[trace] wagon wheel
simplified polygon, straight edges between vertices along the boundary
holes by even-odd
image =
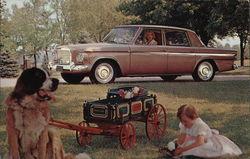
[[[77,142],[80,146],[84,146],[90,144],[90,143],[92,140],[92,135],[89,134],[83,131],[80,131],[76,130],[76,138]],[[89,123],[84,122],[86,121],[81,121],[79,124],[80,126],[85,127],[89,127]]]
[[[132,123],[128,122],[124,124],[123,124],[121,128],[120,135],[120,143],[123,149],[126,149],[135,145],[136,139],[136,132],[134,127]]]
[[[155,104],[151,109],[148,114],[147,116],[146,125],[146,130],[147,136],[149,140],[158,139],[159,139],[163,137],[165,132],[166,132],[167,124],[167,120],[166,111],[164,107],[160,104]]]

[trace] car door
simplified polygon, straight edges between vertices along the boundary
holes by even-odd
[[[136,41],[135,44],[130,46],[130,75],[152,75],[165,74],[167,70],[167,55],[165,51],[165,46],[162,45],[162,33],[161,29],[144,29]],[[145,42],[145,36],[148,32],[152,32],[155,34],[154,38],[157,43],[158,44],[155,44],[149,45],[150,42]]]
[[[181,30],[166,29],[164,35],[165,36],[166,50],[168,56],[167,59],[167,74],[183,74],[193,72],[193,71],[195,64],[195,49],[191,46],[186,32]]]

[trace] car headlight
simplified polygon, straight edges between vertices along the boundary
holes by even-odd
[[[88,55],[85,53],[79,53],[76,57],[76,62],[82,62],[86,59]]]

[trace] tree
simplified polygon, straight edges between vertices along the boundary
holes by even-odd
[[[7,50],[11,52],[15,52],[15,49],[13,49],[15,45],[10,38],[9,33],[10,35],[9,24],[10,24],[8,19],[9,15],[9,13],[5,6],[6,6],[6,2],[5,1],[1,1],[0,6],[1,17],[0,22],[1,20],[0,27],[0,37],[1,39],[0,44],[1,52]]]
[[[23,7],[19,8],[15,5],[12,7],[13,13],[10,17],[9,24],[9,35],[11,39],[16,46],[15,50],[16,49],[19,54],[28,55],[32,54],[36,55],[40,51],[46,51],[48,47],[55,39],[53,28],[53,23],[50,18],[52,13],[51,11],[47,9],[48,5],[47,0],[31,0],[27,2],[24,2]],[[36,56],[35,57],[36,60]]]
[[[249,11],[250,13],[249,7],[250,5],[249,0],[218,0],[214,3],[217,5],[213,8],[212,13],[210,17],[210,21],[208,26],[207,27],[208,30],[215,30],[218,35],[222,37],[229,35],[232,36],[238,36],[240,40],[240,52],[241,66],[244,66],[245,50],[246,46],[250,36],[249,27],[250,22],[249,15]]]
[[[14,53],[9,52],[14,50],[12,48],[13,44],[9,38],[8,33],[8,26],[7,28],[8,21],[7,17],[8,13],[6,9],[5,8],[6,3],[5,1],[1,1],[0,6],[1,17],[0,30],[0,39],[1,37],[0,48],[1,52],[0,53],[0,68],[1,72],[0,73],[0,77],[16,77],[18,74],[18,65],[16,60],[15,59]]]
[[[18,76],[18,69],[19,71],[18,66],[19,66],[17,62],[14,58],[14,57],[11,53],[7,51],[3,51],[3,53],[1,50],[0,57],[0,68],[1,72],[0,73],[0,77],[14,77]]]
[[[92,43],[93,41],[93,40],[90,35],[87,31],[82,31],[84,32],[80,32],[78,35],[78,43]]]
[[[188,28],[196,31],[196,32],[201,38],[203,42],[207,45],[209,41],[214,37],[215,33],[208,33],[205,28],[209,20],[209,15],[211,10],[214,5],[213,1],[196,0],[196,1],[191,0],[179,1],[157,0],[132,0],[130,1],[126,1],[121,4],[118,8],[123,14],[129,16],[133,15],[139,17],[132,23],[141,24],[153,24],[173,26]]]
[[[58,40],[57,44],[62,44],[62,45],[67,43],[68,41],[69,43],[69,35],[67,31],[67,27],[66,22],[68,17],[67,16],[67,5],[66,0],[49,0],[52,11],[55,16],[55,18],[53,19],[55,23],[54,24],[54,31]]]
[[[123,16],[120,12],[116,11],[116,7],[120,4],[119,0],[112,0],[114,1],[106,0],[68,0],[70,1],[65,1],[65,10],[66,8],[65,14],[66,18],[67,32],[71,41],[71,42],[76,43],[78,42],[79,33],[82,32],[89,32],[91,37],[93,37],[95,41],[99,42],[108,31],[115,26],[122,24],[127,20],[130,18]]]

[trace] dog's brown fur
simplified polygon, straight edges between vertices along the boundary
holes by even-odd
[[[7,137],[8,145],[8,151],[4,158],[5,159],[89,159],[88,155],[84,154],[80,154],[76,156],[64,153],[61,140],[59,134],[52,128],[48,128],[48,123],[50,118],[50,114],[48,106],[48,102],[51,98],[48,99],[42,98],[38,94],[38,92],[31,92],[30,94],[22,93],[23,88],[22,83],[19,78],[16,86],[14,90],[6,99],[6,105],[8,106],[6,116],[6,127],[8,138]],[[47,97],[53,97],[52,92],[48,91],[41,90],[44,95],[45,93]]]
[[[65,155],[61,143],[60,138],[56,132],[48,128],[48,124],[50,117],[48,106],[48,100],[40,101],[35,93],[34,95],[25,96],[23,100],[18,104],[17,100],[12,100],[10,96],[7,98],[6,103],[8,105],[7,114],[6,126],[8,137],[9,151],[8,158],[18,159],[22,158],[29,159],[37,158],[38,159],[63,159]]]

